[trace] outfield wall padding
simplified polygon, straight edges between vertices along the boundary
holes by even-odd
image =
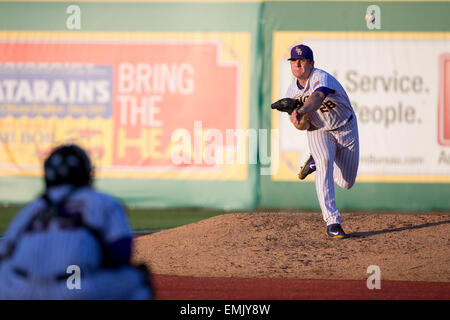
[[[203,207],[230,210],[250,210],[258,207],[319,209],[313,175],[301,182],[296,176],[297,170],[310,154],[305,134],[294,129],[286,116],[270,110],[270,104],[283,96],[292,77],[287,60],[290,48],[301,42],[314,49],[315,66],[331,73],[343,84],[355,109],[360,133],[360,165],[355,186],[350,190],[336,189],[336,201],[339,209],[450,210],[450,26],[448,19],[450,2],[380,1],[212,1],[200,2],[176,1],[150,2],[84,1],[72,3],[61,1],[44,2],[38,1],[0,2],[0,203],[23,204],[42,192],[42,162],[54,146],[61,143],[76,142],[89,151],[96,169],[96,187],[117,196],[128,206],[161,208],[178,207]],[[373,12],[375,22],[364,20],[367,12]]]

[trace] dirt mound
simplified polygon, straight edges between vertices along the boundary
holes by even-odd
[[[330,240],[325,237],[325,226],[320,213],[242,213],[226,214],[176,228],[136,238],[134,250],[134,261],[148,264],[154,274],[180,275],[202,277],[243,277],[321,279],[368,279],[367,268],[372,264],[380,267],[382,280],[432,281],[450,282],[450,213],[422,214],[342,214],[343,228],[350,237],[340,240]]]

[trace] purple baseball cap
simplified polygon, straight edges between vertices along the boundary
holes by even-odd
[[[290,58],[287,60],[301,59],[305,59],[313,61],[314,60],[312,51],[308,46],[304,45],[300,44],[302,45],[297,45],[292,48]]]

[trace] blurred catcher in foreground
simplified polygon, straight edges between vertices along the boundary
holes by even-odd
[[[84,150],[75,145],[63,145],[54,149],[44,164],[46,190],[44,194],[22,209],[13,220],[0,244],[0,299],[149,299],[153,298],[149,272],[146,268],[133,266],[130,262],[132,242],[132,233],[126,214],[122,206],[112,197],[94,190],[92,186],[93,170],[90,160]],[[78,275],[73,271],[78,269]]]

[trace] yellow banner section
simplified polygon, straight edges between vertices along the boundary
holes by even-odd
[[[0,162],[2,166],[0,169],[0,174],[4,175],[8,175],[12,173],[19,173],[23,176],[34,176],[40,173],[43,161],[53,147],[60,144],[73,142],[78,144],[89,151],[95,165],[100,167],[112,163],[112,149],[105,147],[113,145],[113,126],[110,120],[101,118],[91,119],[85,117],[77,119],[66,119],[62,120],[56,117],[47,119],[42,117],[31,118],[23,117],[16,119],[10,116],[0,120],[1,134],[1,142]]]

